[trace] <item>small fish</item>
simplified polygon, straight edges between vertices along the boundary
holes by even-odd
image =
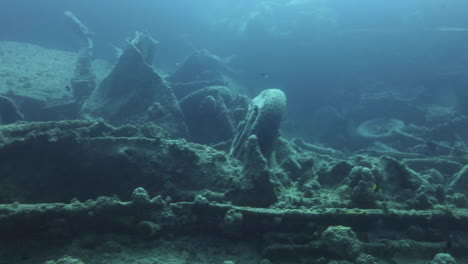
[[[65,87],[66,91],[70,92],[71,90],[70,86],[66,85]]]
[[[372,188],[373,192],[376,193],[378,192],[380,188],[378,184],[374,184]]]

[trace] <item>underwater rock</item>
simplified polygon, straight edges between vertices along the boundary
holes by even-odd
[[[286,107],[286,96],[280,89],[269,89],[261,92],[258,96],[254,98],[250,104],[245,120],[240,123],[236,131],[230,150],[230,154],[244,161],[245,159],[247,143],[250,139],[249,139],[253,134],[257,139],[258,145],[262,155],[264,156],[270,165],[275,164],[274,154],[279,135],[279,129]]]
[[[443,186],[444,185],[432,184],[425,178],[423,176],[407,167],[399,161],[393,158],[386,156],[379,157],[380,166],[377,185],[381,187],[382,191],[388,194],[392,194],[393,199],[398,199],[404,201],[405,208],[422,209],[428,209],[432,208],[436,205],[445,203],[445,190]]]
[[[132,202],[133,202],[137,205],[141,206],[145,206],[149,204],[150,202],[150,197],[146,190],[144,188],[138,187],[132,193],[132,197],[131,195]]]
[[[109,74],[94,91],[90,97],[86,100],[82,108],[82,113],[94,117],[99,117],[113,124],[120,124],[153,122],[164,128],[173,136],[182,136],[186,134],[186,128],[183,120],[183,116],[175,97],[171,90],[160,77],[145,61],[141,53],[132,43],[128,43],[127,47]]]
[[[376,208],[377,206],[376,200],[377,202],[376,192],[378,192],[379,184],[378,186],[378,181],[373,173],[369,168],[357,166],[350,171],[346,181],[348,185],[351,189],[351,193],[350,197],[352,206],[358,208]]]
[[[230,82],[230,78],[227,76],[228,70],[224,65],[221,59],[206,50],[201,50],[196,52],[186,59],[182,65],[167,79],[170,83],[176,97],[180,99],[199,89],[210,86],[227,86]]]
[[[376,208],[376,205],[381,205],[385,204],[386,208],[396,207],[420,210],[430,209],[446,203],[446,189],[442,179],[436,178],[443,175],[433,174],[434,179],[431,179],[430,170],[418,173],[404,165],[404,163],[394,158],[386,156],[377,157],[361,156],[357,156],[355,160],[356,165],[350,173],[346,181],[351,190],[345,189],[342,198],[351,199],[351,204],[357,207],[364,208]]]
[[[239,238],[242,234],[242,227],[244,224],[244,215],[241,213],[233,209],[231,209],[227,211],[222,223],[220,225],[220,229],[228,236],[234,238]]]
[[[399,161],[393,158],[386,156],[380,157],[380,162],[383,168],[382,173],[383,171],[382,180],[382,185],[384,185],[388,188],[395,189],[395,191],[403,189],[407,189],[415,191],[422,185],[431,185],[427,180],[423,178],[416,172],[410,169],[403,164]]]
[[[23,120],[24,116],[19,111],[15,103],[9,98],[4,96],[0,96],[0,124],[10,124],[20,120]]]
[[[304,170],[303,169],[301,165],[295,158],[291,157],[283,161],[280,165],[281,168],[288,173],[288,178],[290,178],[292,180],[298,180],[298,179],[302,174]]]
[[[234,124],[228,105],[232,104],[234,99],[232,93],[228,88],[221,86],[209,86],[191,93],[180,100],[180,108],[182,109],[189,132],[191,141],[204,144],[211,144],[229,140],[231,139],[234,133]]]
[[[438,254],[434,256],[434,258],[431,262],[431,264],[456,264],[456,261],[450,254],[446,253],[438,253]]]
[[[353,260],[357,258],[360,254],[362,252],[361,243],[357,238],[355,233],[350,227],[340,226],[329,226],[321,235],[321,242],[325,245],[327,249],[332,255],[349,260]]]
[[[81,260],[73,257],[67,256],[65,256],[55,261],[47,261],[43,264],[84,264],[86,263]]]
[[[410,208],[418,210],[429,209],[433,208],[441,204],[445,204],[446,196],[445,190],[443,185],[423,185],[418,188],[414,194],[409,197],[406,201],[407,208]]]
[[[323,173],[319,173],[319,175],[318,180],[321,185],[335,186],[335,187],[339,184],[343,182],[343,181],[348,175],[353,168],[353,165],[346,161],[340,161],[331,166],[325,171]]]
[[[313,173],[313,169],[315,162],[314,157],[308,153],[301,151],[296,151],[294,144],[282,137],[279,137],[278,143],[275,154],[278,163],[280,168],[284,170],[288,175],[288,179],[295,181],[298,180],[304,182],[310,178]]]
[[[358,258],[355,261],[356,264],[378,264],[379,262],[376,258],[371,255],[365,254],[360,254]]]
[[[267,207],[278,201],[277,200],[277,195],[275,191],[275,186],[279,183],[273,179],[273,174],[269,169],[267,160],[261,152],[256,135],[251,135],[245,144],[244,149],[245,154],[240,161],[243,165],[243,178],[238,187],[230,191],[226,194],[229,198],[235,204],[262,207]]]

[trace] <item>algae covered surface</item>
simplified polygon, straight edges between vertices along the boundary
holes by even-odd
[[[323,264],[468,263],[468,147],[467,69],[465,54],[454,56],[468,40],[463,25],[448,28],[434,12],[448,12],[455,18],[460,7],[455,4],[422,6],[412,4],[412,11],[396,12],[399,3],[388,4],[386,19],[376,19],[383,9],[367,2],[359,23],[350,6],[329,1],[258,1],[230,4],[225,1],[201,3],[214,12],[189,2],[190,11],[180,11],[175,4],[152,4],[143,9],[140,3],[117,3],[97,20],[92,15],[103,7],[97,3],[83,3],[92,10],[45,1],[47,7],[25,18],[51,24],[43,28],[33,23],[27,37],[18,33],[27,29],[21,24],[9,24],[17,31],[5,27],[0,36],[0,263],[89,264],[119,263]],[[21,5],[11,3],[10,12],[16,12]],[[0,21],[15,21],[13,16],[3,16]],[[194,36],[188,29],[205,33]],[[158,17],[147,10],[159,10]],[[126,11],[124,17],[116,8]]]

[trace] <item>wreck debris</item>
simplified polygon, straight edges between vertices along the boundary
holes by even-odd
[[[4,96],[0,96],[0,125],[8,124],[16,122],[16,121],[23,120],[24,118],[23,114],[19,111],[15,103],[9,98]]]
[[[166,129],[173,136],[178,137],[186,135],[186,128],[183,120],[183,116],[175,97],[171,90],[161,78],[145,61],[143,56],[136,46],[130,42],[127,47],[114,66],[112,70],[84,103],[82,109],[82,113],[94,117],[99,117],[113,124],[123,124],[153,122]]]
[[[454,191],[461,192],[461,193],[466,192],[468,184],[468,165],[464,165],[459,171],[455,173],[448,183],[448,188]]]
[[[68,256],[64,256],[59,259],[55,261],[48,261],[43,264],[86,264],[86,263],[79,259],[72,257]]]
[[[250,102],[247,97],[238,95],[228,84],[221,60],[203,51],[198,58],[192,57],[169,79],[175,81],[170,86],[151,68],[158,42],[146,33],[137,32],[109,75],[90,97],[88,92],[94,89],[94,76],[91,70],[92,50],[89,46],[81,50],[72,81],[73,96],[88,120],[4,125],[0,129],[0,202],[0,232],[10,237],[28,238],[32,235],[45,236],[59,233],[62,237],[73,238],[77,232],[119,232],[147,240],[153,240],[187,231],[209,230],[214,234],[232,239],[258,238],[264,258],[314,256],[325,259],[345,259],[359,263],[374,263],[375,256],[386,257],[415,250],[419,253],[431,254],[449,249],[456,255],[462,255],[465,241],[451,234],[463,230],[467,218],[465,210],[456,207],[468,208],[466,194],[466,145],[445,144],[443,138],[455,124],[461,132],[467,122],[463,119],[432,128],[418,127],[395,118],[384,119],[372,116],[354,131],[365,141],[372,141],[374,149],[364,149],[361,156],[356,152],[340,151],[296,139],[279,138],[279,126],[286,107],[286,96],[278,89],[265,90]],[[206,146],[168,138],[186,135],[193,142],[216,145],[231,155]],[[92,38],[87,29],[72,14],[68,14],[85,37]],[[452,261],[452,257],[437,255],[432,262]],[[53,263],[80,260],[70,257],[65,257]],[[132,189],[131,202],[122,202],[118,197],[127,198]],[[384,237],[387,230],[402,238]],[[438,141],[426,140],[432,134],[438,135]],[[120,250],[120,245],[110,245],[111,250]],[[171,88],[177,89],[177,101]],[[186,134],[185,123],[190,136]]]
[[[262,241],[263,255],[269,258],[279,257],[279,255],[293,257],[313,255],[347,259],[364,258],[364,252],[373,256],[386,258],[413,250],[423,254],[443,251],[445,247],[445,233],[468,224],[468,211],[464,209],[456,209],[450,214],[443,210],[395,210],[387,211],[380,209],[353,209],[331,208],[320,210],[298,209],[272,209],[243,207],[211,202],[202,197],[196,198],[197,202],[173,202],[160,196],[150,197],[143,188],[137,188],[133,193],[131,201],[126,202],[110,197],[100,197],[95,200],[79,201],[75,199],[69,203],[29,204],[0,204],[0,231],[4,237],[51,236],[50,230],[58,227],[54,223],[61,219],[63,231],[72,230],[81,233],[94,231],[126,233],[130,235],[139,234],[143,226],[148,227],[148,222],[158,227],[155,236],[180,232],[184,230],[195,232],[204,232],[208,227],[212,232],[219,231],[227,237],[235,236],[244,238],[255,237]],[[413,226],[429,227],[433,242],[428,242],[411,240],[404,230]],[[397,227],[395,239],[369,235],[377,225],[383,228]],[[456,242],[452,247],[452,252],[460,253],[465,245]],[[119,221],[123,218],[129,218],[129,221]],[[367,236],[366,241],[359,239]]]
[[[193,92],[208,86],[228,86],[231,81],[228,75],[229,71],[222,62],[220,58],[206,50],[201,50],[196,52],[186,59],[182,65],[167,79],[174,91],[177,98],[180,99],[188,95]]]
[[[36,45],[24,43],[0,41],[0,52],[5,53],[0,59],[0,94],[11,99],[17,105],[18,109],[24,116],[24,121],[36,121],[69,120],[79,118],[79,106],[76,100],[73,96],[73,90],[70,82],[74,76],[74,71],[77,70],[77,53],[44,48]],[[109,63],[99,59],[92,60],[92,71],[96,77],[96,83],[100,82],[110,68]]]
[[[207,144],[211,144],[231,140],[234,132],[234,121],[231,115],[231,110],[227,107],[232,105],[234,100],[232,93],[227,87],[219,86],[209,86],[191,93],[180,100],[180,106],[183,112],[189,132],[191,140],[198,143]]]
[[[431,262],[431,264],[456,264],[456,261],[450,254],[446,253],[438,253]]]
[[[88,27],[83,24],[71,11],[67,11],[63,13],[66,19],[66,20],[74,32],[83,42],[87,44],[87,48],[91,50],[94,48],[92,36],[93,34],[89,31]]]
[[[248,141],[252,141],[251,136],[255,136],[258,142],[258,146],[262,154],[270,164],[274,163],[274,153],[279,134],[279,127],[283,117],[286,107],[286,96],[280,89],[269,89],[261,92],[258,96],[254,98],[250,104],[245,120],[240,123],[238,127],[230,150],[230,154],[242,160],[249,159],[245,156]]]
[[[357,238],[355,233],[351,228],[344,226],[329,226],[321,235],[321,241],[331,254],[335,256],[353,261],[360,255],[362,251],[360,242]]]
[[[154,62],[157,49],[159,42],[152,37],[147,33],[145,32],[141,32],[137,31],[134,38],[129,40],[129,41],[132,45],[136,47],[142,56],[146,64],[150,65]]]
[[[96,86],[96,77],[92,70],[93,51],[88,48],[84,48],[79,51],[75,69],[74,74],[70,82],[71,88],[73,94],[73,98],[79,103],[81,103],[87,98],[91,95]]]
[[[234,135],[229,153],[241,161],[243,165],[243,186],[228,193],[229,198],[239,204],[263,207],[269,206],[278,201],[278,196],[275,190],[281,186],[281,180],[283,172],[275,172],[269,169],[278,165],[274,154],[279,138],[279,127],[286,105],[286,98],[283,92],[278,89],[270,89],[262,92],[255,98],[251,102],[244,120],[240,122]]]
[[[0,127],[0,203],[6,203],[15,201],[27,203],[68,201],[73,198],[84,199],[94,198],[98,196],[115,194],[123,198],[127,196],[131,189],[141,186],[154,193],[170,195],[176,200],[191,200],[198,194],[205,193],[208,187],[212,193],[222,193],[231,189],[239,188],[238,182],[241,178],[241,166],[237,160],[207,146],[190,143],[184,140],[171,140],[166,138],[164,130],[154,125],[146,124],[136,126],[128,125],[120,127],[114,127],[102,122],[93,122],[85,120],[13,124]]]
[[[76,63],[74,74],[70,83],[74,98],[78,103],[82,103],[92,92],[96,86],[96,77],[92,70],[93,53],[94,53],[93,35],[85,25],[70,11],[66,11],[64,14],[68,23],[81,41],[87,44],[86,46],[80,49]]]

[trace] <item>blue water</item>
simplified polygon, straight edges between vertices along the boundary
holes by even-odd
[[[468,73],[468,53],[466,49],[468,42],[468,2],[461,0],[362,0],[358,1],[336,0],[325,1],[289,0],[266,1],[248,0],[206,0],[200,1],[188,0],[166,1],[142,0],[135,1],[115,0],[102,0],[66,1],[52,0],[30,1],[2,0],[0,11],[0,39],[33,43],[52,48],[74,51],[79,50],[79,42],[64,22],[63,12],[70,9],[94,32],[97,57],[111,61],[115,59],[114,46],[123,47],[125,40],[139,30],[147,31],[161,43],[154,66],[171,73],[183,59],[199,49],[207,49],[221,58],[231,58],[229,66],[241,74],[250,96],[255,96],[261,90],[274,87],[284,90],[288,97],[288,121],[284,127],[297,134],[321,138],[323,134],[317,132],[317,120],[311,120],[312,114],[332,108],[334,118],[353,119],[347,115],[358,103],[363,92],[381,86],[398,91],[404,90],[404,97],[418,89],[462,89],[468,85],[466,80],[447,80],[436,77],[439,73]],[[451,104],[462,109],[462,94],[455,92],[457,100],[432,99],[431,103]],[[334,128],[337,133],[347,129],[348,122],[338,122]],[[258,77],[264,73],[268,74],[268,78]],[[409,118],[408,123],[418,122]],[[360,119],[374,117],[370,115]]]

